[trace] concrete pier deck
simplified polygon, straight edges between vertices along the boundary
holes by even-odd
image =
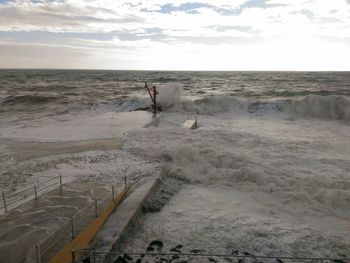
[[[64,225],[67,224],[74,215],[89,204],[93,203],[96,198],[99,199],[108,195],[112,196],[111,184],[104,183],[93,181],[76,180],[76,181],[63,185],[63,189],[59,188],[41,196],[36,200],[29,201],[9,213],[0,216],[0,261],[5,263],[9,262],[13,263],[20,262],[36,262],[35,245],[39,243]],[[89,220],[89,217],[94,218],[96,214],[86,215],[85,219]],[[75,231],[79,231],[78,224]],[[61,247],[58,243],[57,247]]]
[[[109,218],[104,225],[97,234],[93,241],[90,245],[99,251],[104,251],[108,252],[117,246],[122,242],[133,223],[133,222],[141,211],[143,204],[147,198],[152,192],[157,185],[159,178],[157,177],[150,178],[145,178],[139,182],[130,190],[130,193],[123,201],[118,208]]]

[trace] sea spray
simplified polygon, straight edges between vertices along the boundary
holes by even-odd
[[[299,100],[292,100],[290,106],[291,111],[296,113],[298,116],[311,118],[310,117],[326,119],[343,120],[350,120],[350,101],[348,97],[337,95],[325,96],[313,95],[309,95]]]
[[[275,137],[276,129],[287,131],[294,122],[284,121],[282,127],[277,126],[264,130],[255,126],[249,128],[245,119],[226,120],[226,127],[218,126],[217,121],[209,116],[202,116],[204,126],[194,132],[175,126],[171,129],[159,127],[147,130],[130,132],[123,148],[150,161],[162,162],[164,165],[162,170],[164,175],[183,180],[188,183],[198,183],[202,185],[222,184],[231,186],[242,191],[247,191],[258,197],[264,196],[277,206],[288,204],[288,209],[300,212],[307,211],[314,214],[330,213],[336,216],[349,216],[350,206],[340,200],[350,198],[350,193],[344,193],[343,198],[339,198],[337,203],[333,200],[339,190],[343,188],[341,184],[333,185],[329,190],[332,194],[319,198],[313,189],[328,189],[334,179],[328,175],[327,169],[334,166],[339,173],[349,168],[349,163],[343,156],[348,150],[340,144],[335,144],[327,150],[333,152],[338,152],[338,159],[334,159],[330,156],[326,158],[319,150],[324,148],[322,141],[314,141],[310,143],[304,143],[307,137],[315,134],[302,126],[305,121],[301,121],[299,130],[291,131],[285,138]],[[244,129],[256,129],[262,131],[261,135],[253,134],[249,131],[245,132]],[[288,137],[296,133],[303,140],[295,141]],[[341,181],[348,186],[349,179],[344,177]],[[293,167],[293,162],[299,163],[297,167]],[[267,126],[274,121],[265,121]],[[267,132],[274,132],[267,136]]]
[[[303,98],[266,100],[239,99],[234,97],[220,96],[202,98],[191,101],[185,98],[181,98],[181,100],[175,100],[173,105],[167,111],[183,113],[193,113],[207,115],[214,115],[222,113],[232,113],[236,116],[252,115],[257,116],[274,116],[278,115],[285,116],[292,116],[302,118],[311,118],[337,120],[341,120],[346,121],[350,120],[350,100],[348,97],[337,95],[329,96],[309,95]]]
[[[159,91],[158,100],[159,106],[163,107],[162,108],[162,109],[166,109],[174,106],[176,103],[180,101],[182,94],[182,86],[179,85],[174,83],[169,83],[169,84],[162,86],[157,87],[158,91]]]

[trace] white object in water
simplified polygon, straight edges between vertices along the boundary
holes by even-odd
[[[193,129],[197,129],[198,127],[197,121],[197,117],[195,117],[195,120],[186,120],[184,124],[183,125],[184,128]]]

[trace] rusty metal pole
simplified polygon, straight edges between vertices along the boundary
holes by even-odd
[[[156,98],[157,92],[156,87],[154,84],[150,89],[148,86],[146,81],[145,84],[145,88],[148,92],[150,96],[152,103],[152,109],[154,114],[156,114],[157,110],[157,105]],[[152,89],[152,93],[151,91]]]

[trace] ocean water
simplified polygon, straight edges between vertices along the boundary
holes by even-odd
[[[173,85],[175,84],[181,86],[184,96],[196,99],[199,113],[215,113],[215,111],[226,111],[236,106],[245,107],[251,113],[271,109],[283,111],[285,106],[291,106],[291,110],[306,116],[344,120],[349,120],[349,106],[348,99],[350,95],[350,72],[176,72],[128,71],[30,70],[0,70],[0,107],[1,117],[19,117],[29,115],[35,117],[73,113],[78,111],[102,109],[103,110],[126,111],[134,109],[148,103],[140,98],[144,92],[144,80],[160,86]]]
[[[350,256],[350,126],[350,72],[192,72],[108,71],[30,70],[0,70],[0,184],[3,189],[12,191],[46,177],[58,174],[112,180],[130,170],[139,170],[139,176],[161,175],[183,181],[183,187],[159,212],[145,214],[136,234],[130,237],[125,249],[144,250],[152,239],[161,239],[168,248],[181,243],[187,250],[200,249],[214,253],[231,253],[233,249],[257,255],[328,256],[339,257]],[[44,155],[23,155],[22,143],[36,143],[81,141],[114,138],[121,142],[121,148],[73,153],[58,153],[46,151]],[[144,87],[144,81],[157,85],[162,111],[156,120],[135,111],[151,104]],[[197,116],[199,127],[196,131],[182,128],[183,121]]]

